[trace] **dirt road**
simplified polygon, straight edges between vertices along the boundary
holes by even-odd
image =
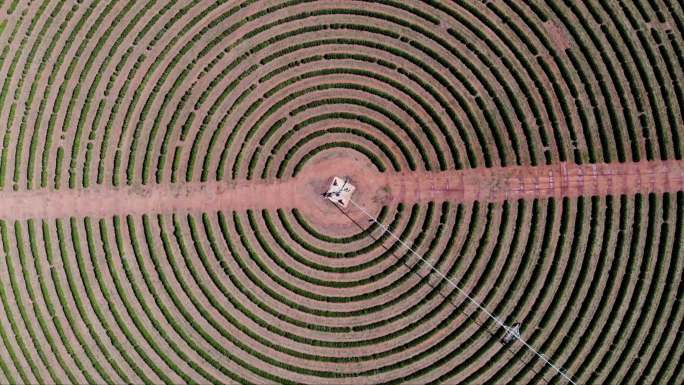
[[[320,197],[332,176],[348,176],[357,188],[354,200],[370,209],[377,209],[384,204],[406,203],[447,200],[454,202],[495,201],[552,197],[674,192],[684,190],[684,161],[660,161],[614,164],[577,165],[564,163],[551,166],[529,167],[509,167],[438,172],[380,173],[354,159],[325,159],[313,164],[296,177],[278,181],[251,181],[190,183],[171,185],[154,185],[120,188],[102,187],[80,190],[0,192],[0,219],[12,219],[126,215],[135,215],[159,213],[209,212],[228,210],[299,208],[309,215],[325,221],[336,209]]]
[[[554,197],[598,196],[658,192],[676,192],[684,189],[684,161],[656,161],[650,162],[579,165],[564,163],[550,166],[530,167],[509,167],[428,173],[424,172],[387,177],[386,183],[392,192],[390,202],[452,201],[456,202],[493,201]]]

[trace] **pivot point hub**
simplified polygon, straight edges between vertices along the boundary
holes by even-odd
[[[348,178],[343,178],[335,176],[332,180],[329,188],[327,192],[323,194],[324,197],[339,206],[346,208],[350,201],[352,195],[356,189],[355,186],[350,183]]]

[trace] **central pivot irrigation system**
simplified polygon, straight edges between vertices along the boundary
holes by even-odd
[[[349,178],[343,178],[335,176],[333,178],[329,188],[327,192],[322,195],[332,202],[346,209],[351,200],[352,195],[357,188],[349,182]]]
[[[439,278],[444,280],[457,290],[463,297],[472,303],[502,328],[504,335],[500,342],[507,344],[518,341],[526,348],[532,352],[547,365],[553,369],[571,384],[576,385],[578,384],[560,368],[552,362],[542,353],[537,350],[521,337],[521,323],[516,323],[510,326],[506,325],[501,319],[488,310],[479,302],[461,288],[433,265],[431,264],[397,236],[386,226],[378,221],[373,215],[352,199],[352,195],[356,191],[356,187],[350,181],[348,177],[343,177],[334,176],[330,184],[328,191],[322,194],[323,197],[339,207],[345,209],[351,205],[356,209],[360,211],[368,217],[370,222],[377,224],[383,231],[399,242],[402,246],[413,254],[420,261],[431,269],[431,271],[437,274]]]

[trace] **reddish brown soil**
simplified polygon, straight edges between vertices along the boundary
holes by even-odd
[[[571,47],[571,44],[566,34],[558,24],[552,21],[548,21],[544,23],[544,27],[548,35],[558,50],[563,50]]]
[[[388,203],[438,201],[470,202],[475,201],[497,201],[553,197],[598,196],[657,192],[658,193],[679,191],[684,188],[684,161],[651,161],[649,162],[578,165],[565,163],[550,166],[530,167],[525,166],[479,169],[433,173],[416,173],[393,176],[388,176],[383,185],[389,186]]]
[[[338,213],[338,209],[321,197],[333,175],[346,176],[358,187],[353,200],[375,212],[383,205],[403,202],[410,203],[433,201],[471,202],[476,201],[496,201],[539,198],[671,192],[684,190],[684,161],[654,161],[637,163],[578,165],[565,163],[549,166],[532,167],[524,166],[433,172],[377,173],[362,160],[336,157],[315,161],[295,178],[278,181],[251,181],[192,183],[120,188],[98,188],[79,190],[0,192],[0,217],[12,219],[126,215],[137,215],[149,213],[192,212],[257,209],[298,208],[312,220],[321,224],[332,225],[348,223],[348,219]],[[352,218],[362,220],[363,216],[352,206],[346,210]]]

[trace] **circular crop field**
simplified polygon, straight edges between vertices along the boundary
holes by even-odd
[[[365,384],[386,383],[505,384],[659,384],[684,382],[684,160],[684,71],[684,8],[668,0],[599,1],[293,0],[0,0],[0,383],[47,384],[204,383]],[[356,188],[348,208],[322,197],[334,175],[348,179]],[[499,323],[520,324],[520,338],[504,343],[507,329]]]

